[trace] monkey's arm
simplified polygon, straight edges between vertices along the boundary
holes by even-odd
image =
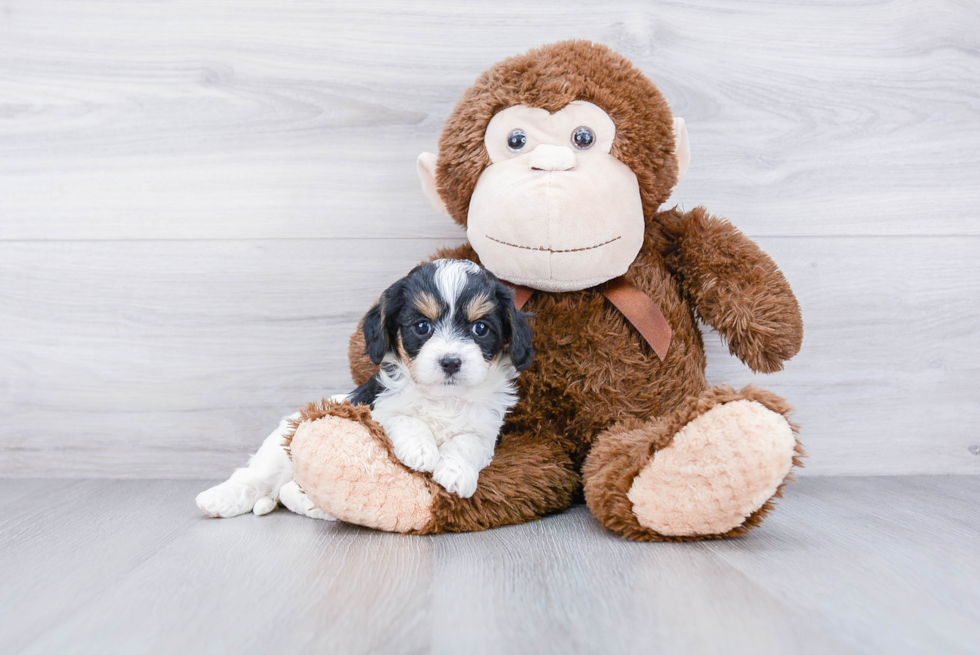
[[[378,372],[379,366],[375,365],[365,353],[365,341],[362,329],[363,325],[363,317],[350,338],[348,352],[351,374],[356,385],[360,386],[367,382],[370,378]],[[479,259],[468,242],[456,247],[440,249],[424,261],[431,261],[442,258],[457,259],[467,259],[478,263]]]
[[[666,240],[664,257],[667,266],[680,280],[684,291],[693,302],[699,316],[708,324],[716,328],[728,344],[730,352],[738,357],[754,371],[767,373],[782,370],[784,362],[799,352],[803,334],[803,326],[798,303],[788,283],[771,258],[727,221],[710,216],[703,208],[699,207],[689,212],[667,211],[659,215]]]

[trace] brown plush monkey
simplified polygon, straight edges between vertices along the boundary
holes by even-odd
[[[687,163],[686,133],[682,120],[675,121],[657,88],[622,56],[590,42],[568,40],[493,65],[462,97],[441,134],[439,154],[418,158],[424,190],[433,203],[467,229],[468,244],[435,255],[476,260],[516,287],[533,319],[536,363],[519,378],[520,402],[508,418],[493,463],[481,473],[476,494],[463,500],[399,463],[382,429],[371,420],[368,408],[326,402],[306,408],[291,443],[295,480],[321,509],[345,521],[386,530],[420,533],[477,530],[531,520],[571,505],[582,493],[593,515],[612,531],[636,540],[686,540],[739,535],[761,522],[801,453],[785,400],[757,388],[708,387],[699,318],[720,331],[733,353],[756,372],[776,372],[801,347],[802,329],[799,307],[785,279],[771,259],[730,224],[704,211],[660,210]],[[358,385],[374,372],[358,332],[351,342],[352,373]]]

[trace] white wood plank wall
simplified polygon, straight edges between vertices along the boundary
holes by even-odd
[[[796,406],[810,457],[806,474],[980,473],[980,9],[969,1],[777,2],[431,2],[6,0],[0,4],[0,475],[218,477],[243,460],[282,414],[305,401],[349,387],[345,339],[377,292],[436,247],[460,241],[462,232],[427,208],[414,174],[416,153],[434,148],[442,122],[463,90],[489,64],[535,45],[575,36],[605,42],[630,57],[658,83],[676,112],[688,120],[694,164],[672,201],[727,216],[774,256],[800,296],[807,330],[803,351],[780,375],[754,377],[709,334],[710,377],[715,382],[757,383],[785,395]]]

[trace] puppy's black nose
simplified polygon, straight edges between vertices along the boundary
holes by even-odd
[[[461,358],[454,356],[445,356],[439,361],[442,368],[447,375],[452,375],[458,372],[461,366]]]

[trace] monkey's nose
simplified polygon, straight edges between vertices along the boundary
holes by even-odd
[[[532,169],[550,171],[562,171],[569,170],[575,167],[576,163],[576,159],[575,154],[570,147],[542,144],[535,147],[530,156],[530,165]]]
[[[461,358],[454,356],[445,356],[439,361],[442,368],[447,375],[452,375],[458,372],[461,367]]]

